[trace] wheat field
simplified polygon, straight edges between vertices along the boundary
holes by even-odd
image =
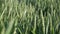
[[[60,34],[60,0],[0,0],[0,34]]]

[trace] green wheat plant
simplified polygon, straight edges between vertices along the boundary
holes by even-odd
[[[60,0],[0,0],[0,34],[60,34]]]

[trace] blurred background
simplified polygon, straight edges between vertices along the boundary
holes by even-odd
[[[0,34],[60,34],[60,0],[0,0]]]

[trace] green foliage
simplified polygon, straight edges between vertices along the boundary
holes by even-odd
[[[60,34],[60,0],[0,0],[0,34]]]

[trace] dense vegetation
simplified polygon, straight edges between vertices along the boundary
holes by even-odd
[[[60,0],[0,0],[0,34],[60,34]]]

